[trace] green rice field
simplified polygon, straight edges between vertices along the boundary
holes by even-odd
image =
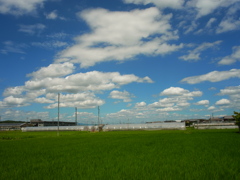
[[[60,132],[58,137],[56,132],[38,132],[0,131],[0,154],[1,158],[0,169],[0,180],[25,179],[25,180],[50,179],[57,180],[62,179],[66,180],[78,179],[83,180],[87,179],[92,180],[133,180],[137,179],[152,180],[160,179],[167,180],[183,179],[196,180],[218,179],[235,180],[240,180],[240,135],[236,130],[198,130],[190,129],[186,130],[137,131],[89,132],[81,132],[77,131],[67,132]]]

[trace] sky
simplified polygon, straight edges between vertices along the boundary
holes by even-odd
[[[207,119],[211,116],[220,117],[233,114],[233,111],[240,111],[240,0],[111,0],[0,0],[0,20],[1,24],[0,43],[0,112],[1,120],[20,120],[39,119],[50,121],[57,119],[58,93],[60,94],[60,121],[75,121],[75,106],[78,110],[78,123],[95,123],[98,119],[98,105],[100,110],[100,118],[103,123],[113,124],[120,123],[142,123],[152,121],[179,120],[201,118]]]

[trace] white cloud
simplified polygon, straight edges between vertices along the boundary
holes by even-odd
[[[45,13],[46,19],[55,20],[56,19],[65,20],[67,19],[63,17],[58,15],[58,11],[57,10],[53,10],[53,11],[49,13]]]
[[[39,97],[41,98],[36,98],[34,101],[34,102],[43,104],[44,103],[54,103],[54,101],[46,98],[44,97]]]
[[[240,78],[240,69],[232,69],[228,71],[213,71],[203,75],[188,77],[181,80],[181,82],[191,84],[195,84],[200,83],[205,81],[216,82],[222,81],[225,80],[232,78]]]
[[[94,108],[98,106],[104,105],[105,101],[100,99],[97,97],[92,93],[88,92],[83,92],[85,93],[69,94],[65,94],[60,95],[60,106],[63,107],[78,107],[83,109]],[[45,107],[45,108],[50,109],[58,107],[58,103],[55,103],[50,105]],[[50,96],[52,96],[51,94]]]
[[[125,102],[130,102],[133,100],[130,98],[135,97],[128,92],[126,91],[120,92],[122,91],[120,91],[115,90],[111,92],[109,96],[109,98],[116,99],[122,99],[124,103]]]
[[[169,87],[171,88],[166,89],[162,92],[159,94],[163,96],[163,95],[167,96],[178,95],[178,96],[188,92],[189,91],[179,87]]]
[[[172,1],[166,0],[124,0],[125,3],[143,4],[146,5],[152,3],[156,5],[158,7],[162,9],[163,8],[170,8],[177,9],[182,8],[183,4],[184,4],[184,0],[170,0]]]
[[[207,107],[209,104],[209,100],[203,100],[199,101],[193,104],[198,105],[202,105]]]
[[[24,92],[22,91],[26,91],[25,90],[24,86],[15,86],[17,87],[13,87],[5,89],[3,94],[5,97],[7,96],[14,95],[12,96],[20,95]]]
[[[212,43],[207,42],[203,43],[193,50],[191,51],[187,51],[190,53],[187,55],[185,55],[178,58],[185,60],[186,61],[195,61],[200,60],[200,53],[210,48],[214,48],[220,44],[221,43],[223,42],[221,41],[216,41]]]
[[[223,33],[228,31],[239,30],[240,28],[240,20],[238,14],[238,13],[240,9],[240,5],[238,4],[232,6],[226,11],[225,16],[220,23],[216,30],[216,33]]]
[[[146,103],[144,102],[139,102],[141,103],[136,103],[135,106],[135,108],[141,108],[146,107]]]
[[[19,31],[22,32],[27,33],[31,35],[38,34],[42,32],[46,27],[44,24],[38,23],[37,24],[29,25],[19,25],[20,27]]]
[[[92,66],[99,62],[110,61],[122,61],[130,59],[139,54],[152,55],[166,54],[180,49],[184,45],[167,44],[167,41],[177,39],[177,32],[172,31],[171,26],[169,22],[172,16],[173,15],[162,15],[160,11],[156,8],[152,7],[147,9],[139,10],[139,9],[128,12],[112,12],[105,9],[96,9],[86,10],[78,14],[78,16],[85,20],[93,31],[91,33],[82,35],[76,38],[76,44],[59,53],[58,59],[55,61],[60,62],[69,61],[75,63],[80,63],[82,68]],[[152,36],[158,34],[158,38]]]
[[[67,46],[68,45],[67,43],[62,41],[54,40],[54,41],[38,42],[34,42],[30,43],[34,46],[35,46],[47,49],[59,48],[63,48]]]
[[[28,77],[32,77],[34,79],[41,79],[53,77],[58,77],[65,76],[74,72],[75,66],[73,64],[66,62],[67,63],[59,64],[51,64],[47,67],[43,67],[39,70],[37,71],[27,75]]]
[[[59,18],[58,17],[57,10],[55,10],[47,14],[45,14],[45,15],[47,19],[53,19],[51,20]]]
[[[171,87],[167,89],[166,89],[159,94],[162,96],[176,96],[189,97],[193,97],[202,96],[202,92],[200,91],[195,91],[189,92],[191,91],[178,87]]]
[[[232,48],[232,52],[233,51],[231,55],[225,57],[218,62],[218,64],[223,65],[229,65],[235,63],[236,61],[240,61],[240,46],[235,46]]]
[[[61,106],[66,107],[72,107],[93,108],[99,105],[104,104],[104,101],[98,98],[92,93],[86,93],[90,91],[93,92],[100,92],[106,90],[110,90],[115,88],[119,88],[123,85],[129,84],[134,82],[141,83],[152,83],[152,81],[149,77],[145,77],[141,78],[132,74],[121,75],[120,73],[116,72],[111,72],[107,73],[96,71],[92,71],[85,73],[79,73],[65,76],[72,73],[75,67],[70,63],[65,63],[61,64],[52,64],[28,75],[33,79],[26,81],[24,86],[20,86],[8,88],[3,93],[6,98],[1,102],[0,101],[1,106],[22,106],[29,105],[29,103],[52,103],[57,101],[56,98],[56,94],[60,92],[73,93],[76,94],[66,95],[61,96],[63,100]],[[125,91],[121,94],[119,90],[118,98],[122,99],[126,102],[129,102],[132,96]],[[53,108],[57,106],[57,103],[48,106],[45,108]],[[81,92],[86,92],[80,95],[79,93]]]
[[[240,20],[237,20],[232,18],[229,18],[225,19],[222,21],[221,22],[219,25],[219,27],[218,27],[216,32],[219,33],[223,33],[229,31],[236,30],[240,29]]]
[[[215,106],[211,106],[207,109],[210,111],[216,110],[216,107]]]
[[[36,119],[49,120],[51,119],[49,115],[49,112],[43,112],[27,111],[15,110],[11,109],[7,109],[1,112],[2,116],[4,119],[5,120],[16,120],[14,121],[20,120],[24,121],[28,120],[28,121],[32,119]]]
[[[240,107],[240,86],[231,86],[229,87],[224,88],[226,89],[222,89],[221,88],[220,93],[216,94],[219,95],[223,96],[225,95],[229,96],[230,100],[231,100],[231,104],[228,105],[232,107],[235,109],[239,109]]]
[[[110,90],[114,88],[117,88],[123,85],[135,82],[147,83],[151,83],[150,78],[141,78],[134,75],[121,75],[117,72],[113,72],[105,73],[97,71],[90,71],[92,72],[83,73],[79,73],[67,76],[68,77],[62,78],[52,78],[48,77],[38,80],[38,79],[25,82],[25,86],[27,89],[34,90],[45,88],[50,92],[63,92],[76,93],[80,91],[86,91],[90,90],[93,91]]]
[[[25,54],[25,53],[24,49],[28,47],[26,44],[13,42],[14,41],[7,41],[3,42],[4,46],[3,49],[0,50],[0,53],[5,54],[12,53],[16,53]]]
[[[229,105],[231,103],[230,100],[226,99],[222,99],[220,100],[215,103],[217,105],[221,105],[219,106],[224,105]]]
[[[212,13],[216,10],[220,8],[227,8],[232,6],[239,2],[239,0],[226,0],[228,1],[222,0],[187,0],[189,1],[181,0],[136,0],[124,0],[125,3],[130,3],[147,5],[152,3],[153,4],[157,6],[158,8],[163,9],[168,8],[185,10],[186,11],[190,11],[194,10],[194,11],[196,14],[196,18],[201,18],[199,17],[205,16]]]
[[[107,114],[106,117],[106,121],[110,121],[112,124],[115,120],[115,122],[119,123],[118,121],[122,122],[120,121],[124,120],[126,121],[122,123],[132,123],[133,118],[136,118],[136,112],[129,110],[121,109],[123,110],[118,111],[120,112],[111,113]]]
[[[0,101],[0,107],[13,107],[11,106],[19,107],[31,105],[28,103],[27,104],[27,99],[25,98],[21,98],[10,96],[7,97],[2,100],[4,101]]]
[[[210,18],[206,25],[206,28],[211,28],[213,23],[217,21],[217,19],[215,18]]]
[[[217,95],[231,95],[229,96],[234,95],[240,94],[240,86],[232,86],[230,87],[226,87],[225,89],[221,89],[219,94]]]
[[[195,17],[199,18],[206,15],[213,13],[216,9],[221,8],[225,8],[230,6],[239,1],[237,0],[227,0],[229,1],[221,0],[192,0],[187,2],[188,7],[191,7],[195,9],[197,13],[197,16]]]
[[[148,105],[149,108],[154,108],[161,112],[174,111],[179,111],[184,109],[190,106],[190,103],[187,101],[193,100],[194,97],[197,97],[202,96],[202,92],[200,91],[195,91],[189,92],[191,91],[178,87],[171,87],[167,89],[166,89],[160,93],[160,96],[169,96],[166,98],[160,99],[159,101]]]
[[[44,1],[47,1],[45,0],[0,0],[0,13],[5,14],[10,14],[18,16],[21,15],[32,13],[35,11],[36,11],[37,8],[42,6]]]
[[[175,107],[167,107],[165,108],[158,109],[155,111],[164,112],[168,112],[177,111],[181,111],[182,109]]]

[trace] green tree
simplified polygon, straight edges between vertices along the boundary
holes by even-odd
[[[240,132],[240,113],[235,111],[234,110],[234,115],[231,117],[235,118],[236,123],[234,123],[238,126],[239,130],[239,134]]]

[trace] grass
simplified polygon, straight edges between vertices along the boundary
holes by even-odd
[[[0,167],[1,171],[0,175],[0,179],[86,179],[101,179],[108,180],[135,179],[196,179],[240,179],[240,134],[235,132],[238,130],[197,130],[189,129],[185,131],[170,130],[166,131],[138,131],[106,132],[94,133],[73,131],[71,132],[61,132],[59,137],[56,132],[22,132],[18,131],[8,132],[0,132],[0,150],[1,162]]]

